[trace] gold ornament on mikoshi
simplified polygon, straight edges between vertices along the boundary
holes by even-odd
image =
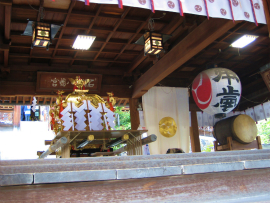
[[[177,127],[176,123],[174,119],[170,117],[165,117],[161,119],[159,123],[159,131],[163,136],[168,137],[172,137],[176,134],[177,128]]]

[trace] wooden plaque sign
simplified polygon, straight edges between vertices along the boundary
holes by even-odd
[[[72,85],[68,78],[73,78],[75,80],[76,76],[80,76],[81,79],[89,79],[90,81],[89,83],[85,85],[85,89],[90,91],[88,92],[91,93],[100,93],[102,77],[102,75],[96,74],[90,74],[70,73],[65,73],[45,72],[38,72],[37,75],[37,80],[36,91],[39,92],[55,92],[58,90],[63,90],[67,92],[72,92],[73,90],[74,85]]]
[[[270,70],[265,70],[267,71],[261,72],[261,75],[269,91],[270,91]]]

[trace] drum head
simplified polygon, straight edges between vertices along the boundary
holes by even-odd
[[[249,143],[253,141],[256,138],[257,134],[257,127],[254,120],[250,117],[250,116],[242,114],[244,115],[238,115],[235,119],[233,123],[233,134],[234,134],[236,138],[238,138],[240,142],[245,143]]]

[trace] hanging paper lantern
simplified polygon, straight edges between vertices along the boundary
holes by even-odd
[[[241,93],[241,83],[239,77],[232,71],[228,69],[222,68],[212,68],[201,72],[194,80],[192,84],[192,94],[195,101],[198,107],[205,112],[211,115],[224,114],[228,113],[234,109],[237,105],[240,99]]]

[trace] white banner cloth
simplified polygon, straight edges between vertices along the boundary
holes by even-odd
[[[189,105],[188,88],[162,87],[152,87],[147,93],[143,95],[142,100],[143,100],[144,116],[145,124],[149,134],[153,134],[157,135],[157,141],[149,144],[150,152],[151,155],[156,154],[165,154],[169,148],[182,148],[187,154],[189,151],[189,129]],[[173,137],[167,138],[160,134],[159,129],[159,121],[165,117],[171,117],[175,120],[177,127],[176,133]]]
[[[186,13],[198,15],[202,15],[206,16],[208,11],[210,17],[217,18],[233,19],[232,16],[234,15],[234,20],[244,20],[252,22],[255,22],[254,16],[252,8],[251,0],[231,0],[232,6],[233,15],[232,15],[231,9],[230,5],[229,0],[207,0],[207,6],[204,0],[181,0],[182,7],[184,14]],[[153,0],[154,4],[154,9],[156,10],[174,12],[180,13],[180,7],[179,0]],[[264,12],[263,4],[262,0],[253,0],[253,5],[257,22],[259,23],[266,24],[266,20]],[[124,6],[136,7],[146,9],[151,9],[151,0],[121,0]],[[107,4],[119,4],[118,0],[89,0],[90,4],[92,3]],[[81,1],[85,2],[85,0],[77,0]]]

